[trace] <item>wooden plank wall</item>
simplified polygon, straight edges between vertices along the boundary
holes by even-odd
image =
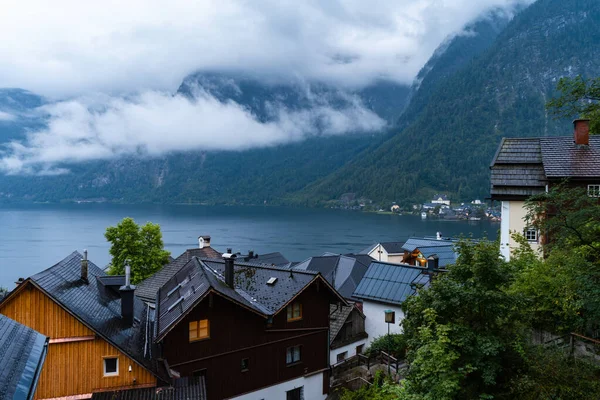
[[[97,337],[92,340],[87,340],[50,344],[36,393],[36,399],[51,398],[89,393],[99,390],[134,385],[156,384],[156,379],[153,375],[103,339]],[[0,307],[1,313],[53,339],[60,339],[93,336],[94,332],[81,323],[38,289],[31,285],[23,288],[11,299]],[[103,360],[104,356],[117,356],[119,360],[119,376],[103,377]],[[132,371],[128,372],[131,364]]]

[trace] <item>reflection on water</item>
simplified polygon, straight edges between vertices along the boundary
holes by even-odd
[[[197,246],[197,237],[202,234],[212,235],[212,246],[223,252],[228,246],[237,251],[246,252],[251,249],[258,253],[280,251],[290,260],[298,261],[325,252],[359,252],[375,242],[404,240],[410,236],[432,236],[439,230],[445,236],[470,235],[495,239],[500,224],[485,221],[467,222],[461,221],[423,220],[418,216],[383,215],[335,210],[268,207],[233,207],[211,206],[75,204],[63,205],[0,206],[0,285],[11,288],[18,277],[26,277],[49,267],[75,250],[88,249],[90,259],[100,267],[109,263],[108,245],[103,235],[107,226],[114,225],[124,217],[132,217],[139,223],[150,221],[161,225],[165,247],[176,256],[187,248]]]

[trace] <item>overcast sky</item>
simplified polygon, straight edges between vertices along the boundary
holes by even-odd
[[[343,110],[334,110],[320,102],[304,115],[279,109],[279,119],[265,125],[234,102],[219,106],[211,96],[202,95],[194,102],[171,96],[186,75],[197,70],[238,70],[277,76],[293,75],[308,80],[319,80],[347,87],[363,86],[379,77],[409,84],[434,51],[445,39],[461,31],[465,24],[492,9],[500,8],[510,13],[514,6],[531,0],[211,0],[2,0],[0,12],[0,87],[23,88],[55,100],[67,100],[41,110],[49,119],[49,128],[31,133],[25,142],[11,144],[0,151],[0,170],[18,172],[36,170],[53,174],[52,163],[71,160],[68,155],[77,147],[82,159],[107,158],[144,149],[150,153],[164,148],[164,135],[180,131],[182,142],[166,146],[168,151],[181,149],[190,135],[197,139],[196,149],[205,149],[209,137],[217,148],[227,149],[233,123],[238,128],[236,139],[241,149],[299,140],[314,129],[315,121],[325,119],[325,133],[340,134],[349,131],[382,130],[383,122],[356,102]],[[0,112],[0,122],[17,118]],[[124,133],[130,140],[125,147],[119,144]]]

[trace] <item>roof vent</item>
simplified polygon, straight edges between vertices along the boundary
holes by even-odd
[[[278,278],[276,277],[271,277],[267,282],[268,285],[272,286],[277,282]]]

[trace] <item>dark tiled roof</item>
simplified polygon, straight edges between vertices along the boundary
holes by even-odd
[[[118,293],[103,286],[99,280],[106,276],[105,272],[91,262],[88,262],[88,279],[89,283],[85,283],[80,277],[82,254],[75,252],[53,266],[29,278],[34,284],[93,331],[161,379],[167,381],[169,377],[162,360],[150,357],[154,350],[149,347],[145,347],[146,343],[151,343],[151,330],[146,328],[152,324],[153,314],[145,303],[134,297],[134,324],[130,326],[121,318],[121,301]]]
[[[161,287],[168,281],[189,261],[194,257],[209,258],[221,258],[223,255],[211,247],[200,248],[188,249],[174,260],[150,277],[138,284],[136,290],[136,295],[145,301],[152,303],[156,302],[156,295],[160,287]]]
[[[403,244],[402,242],[382,242],[381,245],[388,253],[389,254],[397,254],[405,252],[402,248]]]
[[[256,255],[255,257],[250,260],[245,261],[251,261],[257,263],[268,265],[285,265],[291,262],[279,252],[274,252],[260,255]]]
[[[372,263],[354,293],[354,297],[366,300],[373,300],[385,303],[400,305],[404,300],[416,292],[412,285],[414,283],[419,283],[426,284],[428,280],[427,276],[423,274],[424,268],[402,264],[396,264],[377,262]]]
[[[561,137],[526,138],[504,138],[501,142],[491,165],[491,192],[492,198],[513,197],[513,196],[525,198],[543,192],[549,179],[572,178],[600,178],[600,137],[590,136],[589,146],[575,146],[572,136],[563,136]]]
[[[350,299],[358,284],[366,272],[370,263],[373,259],[370,256],[364,255],[357,256],[353,255],[326,255],[322,256],[312,257],[296,265],[293,270],[304,270],[320,272],[327,281],[345,298]],[[368,260],[369,264],[364,263]]]
[[[120,287],[125,285],[125,276],[123,275],[114,275],[112,276],[108,275],[106,276],[102,276],[97,278],[100,283],[105,286],[114,287]]]
[[[166,387],[133,389],[116,391],[101,392],[97,392],[92,395],[92,400],[203,400],[207,399],[206,394],[205,381],[204,377],[195,377],[191,378],[181,378],[174,381],[173,386]]]
[[[330,307],[330,344],[333,342],[346,321],[348,317],[351,313],[355,306],[353,304],[348,306],[344,306],[338,307],[337,305],[331,304]]]
[[[47,351],[47,337],[5,316],[0,314],[0,399],[28,399],[33,397],[37,383]]]
[[[266,318],[277,313],[294,297],[303,290],[318,276],[318,272],[292,270],[281,267],[242,262],[236,262],[234,268],[234,283],[235,289],[231,288],[224,283],[224,261],[215,259],[202,259],[194,258],[160,289],[158,297],[159,302],[157,311],[159,315],[158,319],[156,340],[160,340],[177,322],[212,290],[242,306]],[[266,283],[272,278],[278,278],[272,286]]]
[[[600,137],[590,136],[589,141],[589,146],[576,146],[572,137],[565,137],[543,138],[540,139],[542,154],[543,165],[545,173],[548,178],[578,177],[591,177],[600,178]]]

